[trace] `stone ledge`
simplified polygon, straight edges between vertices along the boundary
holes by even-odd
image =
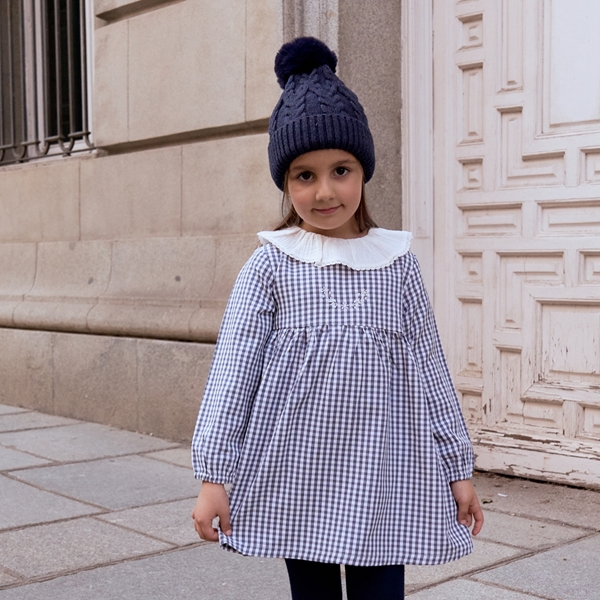
[[[97,17],[109,22],[133,16],[137,14],[182,0],[95,0],[94,12]]]
[[[238,272],[257,245],[255,235],[242,235],[139,239],[135,240],[60,242],[0,245],[0,267],[6,266],[6,275],[0,282],[0,323],[2,327],[152,338],[214,342],[228,297]]]
[[[180,441],[190,441],[213,354],[213,344],[65,333],[0,328],[0,345],[4,350],[0,358],[0,403],[42,411],[49,414],[86,420]]]

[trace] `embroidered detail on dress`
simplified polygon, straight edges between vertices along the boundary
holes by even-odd
[[[328,287],[324,286],[320,289],[322,289],[322,295],[325,299],[333,308],[337,308],[343,310],[353,309],[357,309],[363,304],[367,297],[367,290],[363,289],[356,295],[356,299],[351,302],[341,302],[336,299],[331,292]]]

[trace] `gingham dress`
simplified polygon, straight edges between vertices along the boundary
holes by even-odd
[[[193,463],[197,479],[233,484],[230,494],[232,536],[219,535],[221,546],[247,555],[290,558],[366,566],[396,564],[439,564],[459,558],[473,550],[468,527],[459,524],[449,482],[471,478],[473,463],[472,449],[439,340],[435,323],[415,256],[408,252],[410,233],[375,229],[355,240],[336,240],[294,228],[258,235],[264,245],[255,251],[239,275],[226,309],[193,440]]]

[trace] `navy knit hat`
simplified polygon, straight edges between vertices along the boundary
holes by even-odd
[[[335,74],[338,58],[323,42],[311,37],[302,37],[283,45],[275,59],[275,71],[279,84],[284,90],[270,118],[269,129],[270,138],[268,148],[271,176],[279,189],[284,190],[285,175],[292,161],[297,157],[307,152],[323,149],[341,149],[353,154],[362,165],[366,182],[372,177],[375,165],[374,144],[364,111],[357,97]]]

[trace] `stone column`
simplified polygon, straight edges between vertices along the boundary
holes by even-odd
[[[322,40],[333,50],[337,52],[338,48],[339,22],[339,0],[283,0],[283,36],[286,41],[302,36],[312,36]]]
[[[290,40],[301,35],[310,35],[325,41],[339,56],[338,74],[347,85],[357,93],[365,109],[375,141],[377,165],[374,177],[367,187],[368,206],[377,223],[387,228],[402,229],[401,192],[401,0],[383,0],[376,2],[366,2],[362,0],[282,0],[283,39]]]

